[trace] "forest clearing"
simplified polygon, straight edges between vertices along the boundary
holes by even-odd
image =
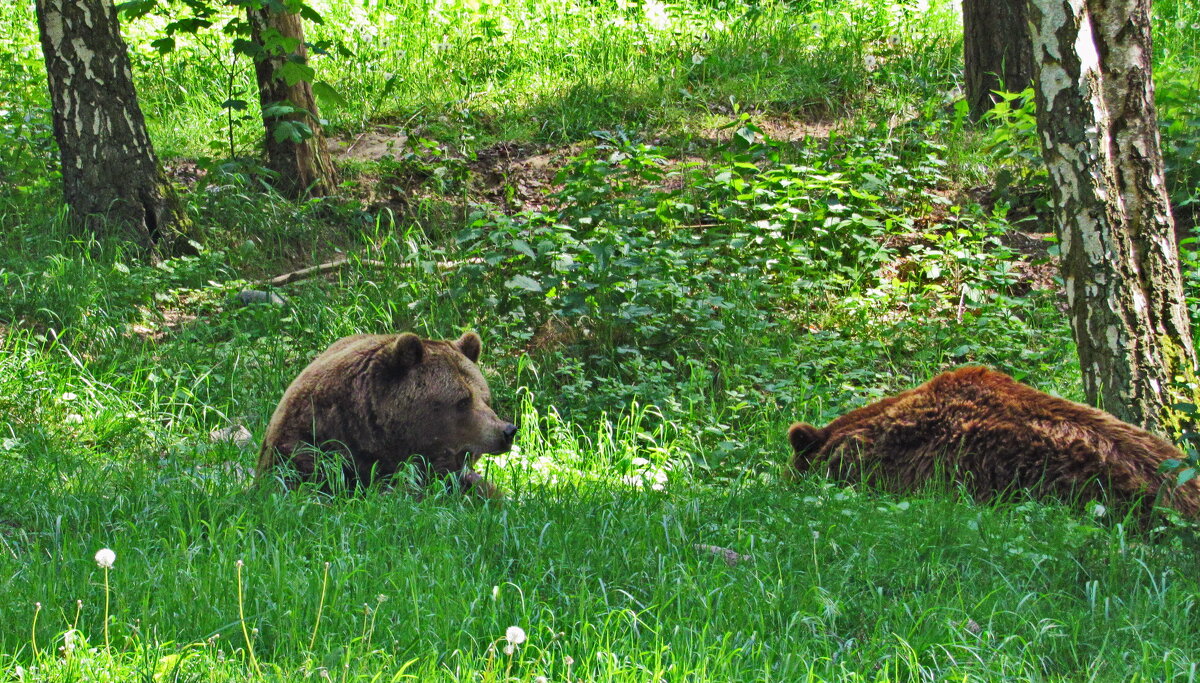
[[[899,493],[791,470],[790,424],[822,425],[958,367],[984,364],[1051,396],[1092,403],[1102,359],[1072,334],[1081,296],[1060,268],[1063,167],[1045,163],[1034,90],[1001,94],[981,118],[968,100],[961,2],[875,0],[312,0],[290,4],[304,41],[254,23],[281,8],[248,0],[141,0],[116,4],[136,98],[129,121],[149,164],[134,219],[116,216],[123,200],[78,190],[90,181],[129,190],[137,177],[99,173],[64,146],[61,95],[84,80],[122,107],[120,60],[104,76],[46,66],[68,23],[45,20],[58,0],[0,6],[0,676],[17,681],[1200,681],[1200,544],[1195,520],[1171,509],[1147,517],[1103,499],[978,498],[945,481]],[[500,492],[488,502],[420,476],[392,485],[286,487],[254,472],[272,416],[291,381],[333,343],[348,335],[413,333],[470,362],[472,395],[486,391],[490,446],[452,449]],[[1158,0],[1150,13],[1156,121],[1177,248],[1178,314],[1200,322],[1200,256],[1195,248],[1200,172],[1200,5]],[[1170,425],[1105,409],[1179,443],[1185,480],[1198,463],[1185,426],[1196,417],[1196,374],[1166,366]],[[262,93],[255,69],[273,60],[276,86],[307,89],[312,108]],[[395,342],[409,367],[434,353],[407,336]],[[296,173],[278,164],[277,148],[309,155]],[[308,57],[267,56],[273,44],[300,51]],[[78,210],[85,201],[102,203],[105,217]],[[1187,356],[1167,340],[1167,359]]]

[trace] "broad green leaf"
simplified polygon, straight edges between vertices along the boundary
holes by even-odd
[[[517,251],[528,256],[531,259],[536,259],[536,254],[530,245],[525,240],[517,239],[512,242],[512,247]]]
[[[289,61],[285,61],[278,70],[276,76],[284,80],[289,87],[293,86],[302,81],[311,82],[315,76],[315,71],[310,67],[301,63]]]
[[[161,54],[166,54],[174,50],[176,46],[176,40],[172,37],[165,37],[152,41],[149,45]]]
[[[321,100],[322,104],[331,104],[341,108],[347,107],[348,103],[346,99],[331,85],[324,81],[317,81],[312,84],[312,88],[315,96]]]
[[[532,292],[541,292],[542,288],[541,284],[535,280],[527,276],[521,275],[516,275],[504,283],[508,288],[517,288]]]

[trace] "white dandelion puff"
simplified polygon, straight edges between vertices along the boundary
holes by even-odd
[[[95,553],[95,560],[100,567],[106,569],[112,568],[116,559],[116,555],[114,551],[108,548],[102,548]]]

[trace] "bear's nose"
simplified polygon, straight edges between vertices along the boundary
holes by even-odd
[[[511,440],[515,435],[519,428],[514,424],[509,423],[504,427],[503,432],[505,438]]]

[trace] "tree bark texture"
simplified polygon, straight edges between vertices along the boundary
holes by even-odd
[[[1173,223],[1166,191],[1154,106],[1150,62],[1149,0],[1030,0],[1030,22],[1037,68],[1035,85],[1040,143],[1049,172],[1057,210],[1062,272],[1088,400],[1126,421],[1166,434],[1179,429],[1169,407],[1180,398],[1194,402],[1194,389],[1196,360],[1183,294]]]
[[[996,98],[992,93],[1002,88],[1011,92],[1020,92],[1031,85],[1034,73],[1033,53],[1028,31],[1026,0],[963,0],[964,50],[964,76],[967,102],[972,120],[977,121],[996,104]]]
[[[301,17],[298,13],[263,8],[247,10],[253,42],[260,47],[270,42],[266,38],[273,35],[295,40],[299,45],[293,52],[284,54],[271,50],[256,60],[256,74],[266,133],[267,167],[277,174],[273,184],[280,192],[289,197],[322,196],[329,194],[337,184],[336,170],[328,153],[311,84],[301,79],[290,86],[279,70],[289,61],[306,62],[307,54]],[[312,136],[298,143],[288,139],[280,141],[275,138],[275,126],[280,120],[300,121],[312,128]],[[287,103],[308,113],[295,113],[276,118],[265,113],[268,108],[279,103]]]
[[[36,0],[36,9],[51,98],[54,134],[60,150],[65,201],[79,224],[101,235],[120,225],[129,239],[153,258],[184,248],[192,223],[156,157],[134,89],[126,45],[121,36],[113,0]]]

